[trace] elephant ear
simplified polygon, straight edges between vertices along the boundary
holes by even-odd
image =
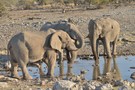
[[[62,44],[61,39],[59,35],[59,32],[55,32],[52,36],[50,42],[50,44],[51,48],[55,49],[61,52],[62,51],[61,46],[62,48]]]

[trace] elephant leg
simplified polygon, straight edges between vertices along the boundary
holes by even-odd
[[[11,68],[11,77],[14,77],[20,79],[20,78],[17,71],[18,67],[18,62],[17,62],[13,53],[11,49],[10,52],[10,56]]]
[[[113,43],[113,48],[112,53],[115,57],[117,54],[116,49],[116,45],[118,38],[118,36],[117,36]]]
[[[106,56],[106,49],[105,44],[105,40],[102,40],[103,45],[104,49],[104,56]]]
[[[74,62],[77,57],[77,51],[69,51],[71,52],[67,52],[71,54],[71,56],[69,60],[68,61],[68,69],[67,73],[68,75],[72,75],[72,66]]]
[[[93,68],[93,80],[97,80],[100,75],[100,72],[99,65],[95,65]]]
[[[44,75],[44,73],[42,67],[42,62],[40,60],[39,63],[34,63],[39,69],[40,77],[43,77]]]
[[[99,60],[99,51],[98,51],[99,39],[97,39],[96,44],[96,50],[98,58]]]
[[[11,77],[16,77],[14,78],[20,79],[20,78],[17,71],[18,67],[18,63],[16,63],[13,61],[11,61]]]
[[[105,39],[105,46],[106,50],[107,58],[111,58],[110,46],[110,42],[106,37]]]
[[[60,71],[60,75],[61,77],[64,76],[64,63],[62,61],[59,65]]]
[[[25,65],[28,65],[21,60],[19,60],[19,63],[21,67],[23,75],[23,79],[29,80],[27,79],[32,79],[32,78],[29,74],[28,69],[27,71],[27,66]]]
[[[48,76],[50,77],[54,77],[54,71],[56,60],[56,52],[53,50],[48,50],[47,52],[48,62],[48,66],[49,64],[48,69]]]
[[[59,51],[59,59],[58,64],[64,63],[63,62],[63,49],[60,53]]]

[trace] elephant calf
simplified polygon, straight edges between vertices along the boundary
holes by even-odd
[[[47,58],[48,64],[48,75],[53,76],[54,68],[56,60],[56,52],[60,52],[61,54],[63,48],[67,48],[69,50],[77,50],[76,45],[75,47],[74,42],[67,33],[61,30],[59,31],[55,31],[54,29],[50,29],[46,32],[38,31],[27,31],[19,33],[12,37],[8,44],[8,50],[10,54],[11,68],[11,76],[13,76],[17,78],[21,78],[18,75],[17,71],[18,65],[19,64],[22,70],[23,74],[23,78],[26,79],[32,79],[32,78],[29,74],[27,68],[27,64],[29,63],[33,63],[38,61],[42,59],[43,59],[44,63],[45,62]]]
[[[110,18],[108,18],[102,17],[104,18],[99,18],[95,20],[90,20],[89,25],[88,23],[89,34],[88,36],[91,42],[92,51],[94,56],[95,61],[96,59],[96,64],[100,63],[99,62],[98,57],[99,59],[98,54],[98,43],[100,39],[103,43],[104,49],[104,53],[106,52],[108,58],[111,58],[110,44],[112,41],[113,45],[112,54],[115,55],[116,55],[116,45],[120,31],[120,26],[118,22]]]

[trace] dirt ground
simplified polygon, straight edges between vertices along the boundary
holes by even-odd
[[[94,19],[100,17],[107,16],[105,17],[110,17],[114,19],[119,22],[121,26],[121,30],[118,43],[117,46],[117,51],[118,55],[135,55],[135,4],[130,4],[132,5],[121,5],[121,6],[116,8],[116,7],[111,5],[102,9],[92,10],[69,10],[64,13],[61,12],[61,10],[56,10],[58,11],[52,10],[27,10],[13,11],[9,11],[2,17],[0,17],[0,54],[5,54],[6,52],[6,50],[7,44],[11,37],[17,33],[22,31],[33,30],[39,30],[43,24],[49,21],[67,20],[69,18],[73,19],[77,25],[77,26],[79,30],[82,34],[85,39],[85,44],[83,48],[78,51],[78,55],[90,55],[92,54],[91,49],[89,43],[90,42],[89,39],[85,38],[88,34],[88,23],[90,19]],[[9,90],[15,90],[18,88],[21,90],[32,90],[34,89],[30,89],[31,86],[34,85],[37,80],[33,81],[32,80],[29,84],[31,85],[25,85],[27,81],[16,81],[16,80],[12,82],[11,83],[9,79],[9,84],[10,84],[14,87],[11,89],[11,86]],[[39,85],[36,82],[36,88],[35,90],[41,90],[40,88],[38,89]],[[103,52],[102,47],[103,46],[99,46],[101,47],[100,52],[101,53]],[[51,81],[47,81],[50,86],[52,83]],[[34,87],[35,86],[31,87],[34,88]]]
[[[121,27],[121,33],[120,31],[119,41],[117,45],[117,51],[118,55],[135,55],[135,47],[134,49],[135,43],[135,20],[135,5],[134,3],[129,5],[124,5],[124,4],[116,8],[116,7],[112,5],[102,8],[104,9],[90,10],[81,10],[83,9],[76,10],[78,9],[71,10],[67,10],[66,13],[62,13],[61,10],[29,10],[11,11],[7,12],[7,14],[2,17],[0,17],[0,47],[1,53],[4,53],[3,49],[4,50],[6,50],[7,44],[11,37],[15,34],[22,31],[29,30],[39,30],[44,23],[50,21],[66,20],[69,18],[73,19],[77,26],[78,26],[79,30],[82,34],[84,38],[88,35],[88,23],[90,19],[93,19],[105,16],[108,17],[110,17],[116,20],[120,23]],[[79,50],[78,55],[91,55],[91,49],[89,44],[90,40],[86,38],[85,40],[85,44],[83,48]],[[101,49],[100,53],[102,53],[103,50]]]

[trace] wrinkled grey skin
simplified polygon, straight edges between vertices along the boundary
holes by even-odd
[[[56,61],[56,53],[59,52],[63,52],[62,48],[67,48],[69,50],[77,50],[76,46],[75,46],[73,41],[67,33],[61,30],[56,32],[54,29],[50,29],[46,32],[38,31],[33,32],[31,31],[27,31],[19,33],[12,37],[8,44],[8,50],[10,54],[11,68],[11,76],[13,77],[20,78],[17,71],[18,65],[21,67],[23,74],[23,78],[26,79],[32,79],[32,78],[29,74],[27,68],[27,64],[30,63],[38,62],[39,60],[43,60],[45,63],[47,60],[48,68],[48,75],[51,77],[53,77],[55,63]]]
[[[114,55],[116,55],[116,45],[120,31],[120,26],[118,22],[110,18],[108,18],[102,17],[104,18],[100,18],[95,20],[90,20],[89,25],[88,23],[89,34],[88,36],[91,42],[92,51],[94,56],[94,58],[96,62],[95,64],[99,64],[98,49],[98,43],[100,39],[103,43],[104,49],[104,54],[106,53],[108,58],[109,58],[113,57],[111,55],[111,49],[110,44],[111,42],[113,46],[112,53]]]
[[[62,30],[68,33],[71,38],[75,41],[75,45],[78,49],[82,48],[84,43],[83,38],[77,27],[73,24],[68,22],[69,21],[60,21],[56,22],[53,23],[49,22],[48,22],[43,25],[40,30],[41,31],[48,31],[49,28],[52,28],[56,30]],[[71,64],[73,63],[77,56],[77,51],[70,50],[70,51],[66,49],[67,59],[68,59],[68,63]],[[59,64],[60,62],[61,64],[63,60],[63,56],[62,58],[61,56]],[[68,65],[71,66],[73,65]]]

